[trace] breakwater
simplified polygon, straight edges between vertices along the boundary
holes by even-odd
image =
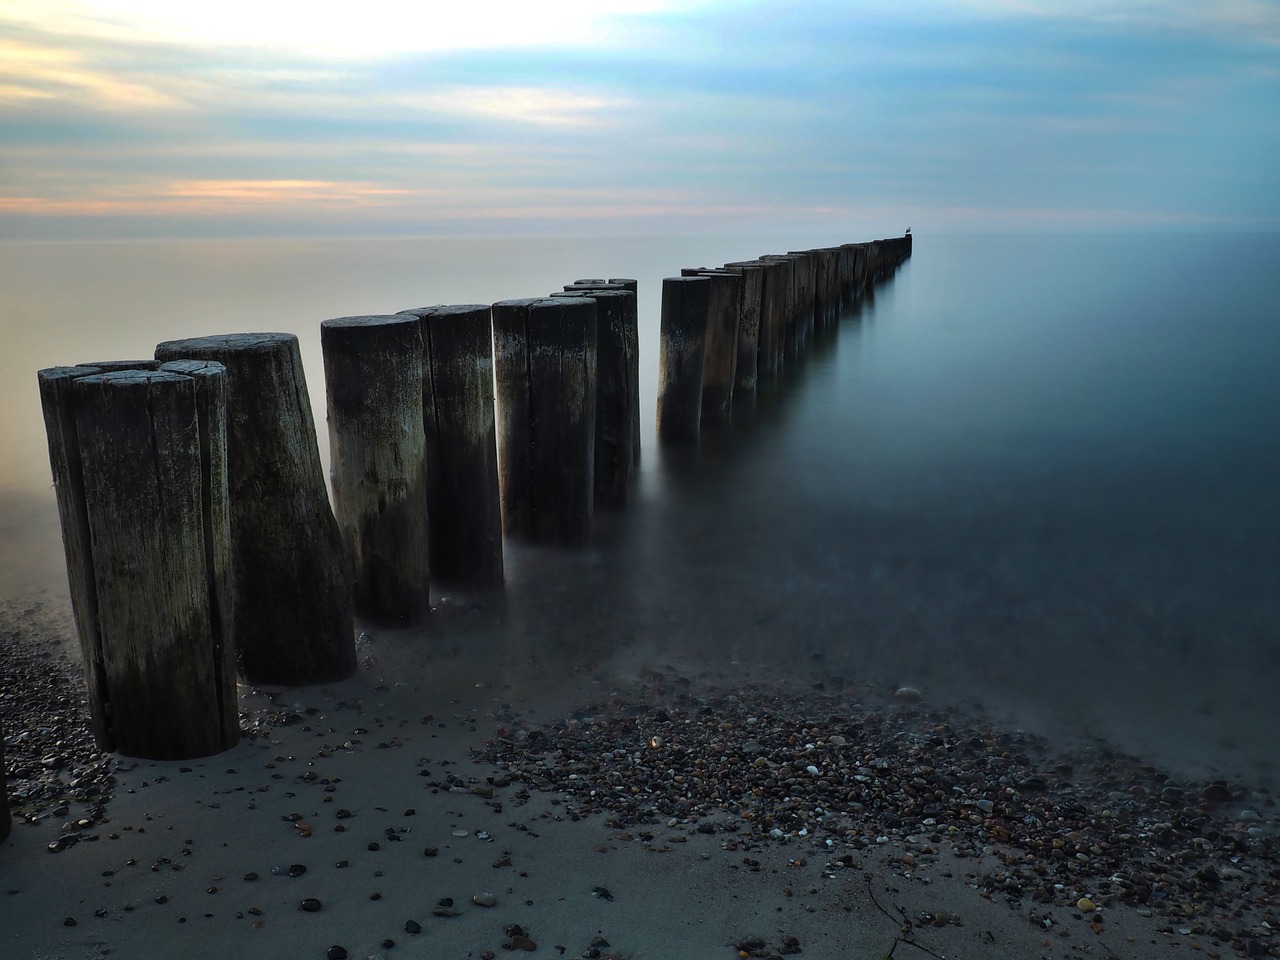
[[[324,344],[335,503],[327,501],[310,413],[296,340],[286,335],[232,335],[168,342],[157,348],[157,360],[222,364],[224,437],[196,429],[201,452],[160,494],[200,504],[187,534],[161,523],[153,536],[170,556],[186,551],[193,587],[166,598],[158,632],[186,622],[211,642],[192,644],[203,658],[215,646],[221,659],[204,664],[212,704],[228,682],[227,656],[234,650],[234,671],[253,682],[286,685],[325,682],[352,672],[353,618],[392,623],[424,622],[428,578],[464,583],[466,575],[450,571],[450,543],[468,545],[469,517],[489,547],[488,586],[500,585],[500,537],[492,533],[496,516],[505,535],[537,543],[573,545],[587,541],[594,510],[623,508],[640,459],[635,282],[597,280],[571,282],[551,296],[481,305],[435,308],[326,322],[349,336],[343,348]],[[687,286],[719,286],[717,329],[703,328],[704,352],[697,378],[699,417],[732,417],[735,397],[766,388],[865,288],[890,275],[910,253],[910,239],[898,239],[777,255],[698,271]],[[467,437],[495,465],[468,472],[469,507],[432,484],[432,443],[451,431]],[[89,544],[76,553],[86,597],[75,613],[148,589],[146,577],[123,584],[107,576]],[[132,374],[113,369],[66,375],[70,383],[91,375],[128,383],[149,404],[183,372],[152,369],[153,361],[120,361]],[[70,481],[58,485],[64,532],[78,522],[107,524],[126,505],[80,493]],[[416,558],[425,551],[410,514],[426,520],[428,565],[417,578],[393,590],[382,579],[409,566],[387,561],[385,543],[414,542]],[[443,362],[444,341],[464,319],[487,316],[492,346],[456,363]],[[81,638],[88,664],[117,664],[124,633],[103,631],[101,618],[88,614]],[[110,744],[126,686],[99,669],[102,734]],[[112,746],[135,755],[196,755],[209,750],[175,734],[162,748]],[[82,459],[84,441],[77,430],[49,434],[51,458]],[[400,329],[407,345],[382,356],[357,342],[367,334],[370,343]],[[151,669],[143,695],[151,700],[183,685]],[[151,470],[159,454],[121,460],[123,497],[130,488],[128,470]],[[455,532],[438,546],[431,539],[434,518],[456,521]],[[707,341],[714,341],[713,400],[705,405]],[[428,477],[425,500],[412,454],[420,449]],[[436,475],[455,476],[446,460],[460,454],[436,455]],[[219,712],[210,708],[203,725],[206,744]],[[252,634],[253,611],[273,628]],[[219,576],[218,558],[226,552],[228,573]],[[213,465],[221,454],[226,487]],[[273,493],[271,476],[290,478]],[[108,418],[118,405],[104,401],[101,412]],[[339,377],[342,350],[351,373]],[[471,411],[459,426],[455,409]]]

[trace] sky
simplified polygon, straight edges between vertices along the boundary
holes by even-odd
[[[725,233],[768,226],[816,230],[856,223],[859,237],[913,231],[1275,231],[1280,225],[1280,0],[874,0],[669,3],[662,0],[595,0],[552,3],[283,0],[0,0],[0,239],[269,236]]]

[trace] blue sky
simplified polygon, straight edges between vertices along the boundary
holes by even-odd
[[[1264,0],[868,2],[665,3],[660,0],[603,0],[546,4],[470,2],[462,12],[386,0],[346,3],[227,0],[215,5],[153,0],[0,0],[0,238],[374,234],[717,233],[768,226],[821,231],[848,224],[850,237],[914,231],[1029,230],[1277,230],[1280,222],[1280,3]]]

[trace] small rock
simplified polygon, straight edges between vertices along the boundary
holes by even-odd
[[[310,913],[319,912],[322,908],[322,904],[320,900],[316,898],[305,898],[300,902],[299,907],[301,911]]]
[[[474,905],[484,907],[492,907],[496,905],[497,899],[494,894],[487,892],[477,892],[471,897],[471,901]]]
[[[1088,912],[1098,910],[1097,905],[1089,897],[1081,897],[1076,902],[1076,907],[1083,912]]]
[[[920,701],[923,695],[919,689],[911,686],[903,686],[895,690],[894,696],[899,699],[904,701],[913,702]]]
[[[347,960],[349,955],[347,950],[343,947],[339,945],[333,945],[327,950],[326,954],[327,960]]]

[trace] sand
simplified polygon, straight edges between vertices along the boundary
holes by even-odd
[[[623,824],[605,810],[584,816],[573,797],[528,788],[499,765],[474,759],[487,742],[583,716],[582,708],[647,692],[743,689],[755,679],[739,671],[632,656],[545,658],[466,625],[475,608],[440,609],[430,632],[370,631],[361,645],[361,670],[353,680],[327,687],[241,691],[245,740],[219,757],[165,763],[116,758],[104,821],[66,830],[87,809],[84,803],[18,820],[0,851],[0,950],[4,956],[40,958],[164,957],[322,958],[338,946],[350,957],[484,957],[533,943],[535,956],[654,958],[800,955],[821,958],[1234,956],[1253,942],[1262,955],[1280,955],[1262,911],[1239,919],[1252,931],[1248,940],[1220,941],[1200,922],[1129,905],[1099,890],[1097,911],[994,894],[982,877],[1032,857],[998,847],[958,857],[947,837],[932,856],[898,836],[828,844],[816,836],[760,840],[743,831],[700,832],[695,821]],[[40,643],[31,631],[60,629],[29,609],[4,635],[8,645]],[[79,838],[54,854],[48,848],[67,835]],[[888,699],[883,709],[928,710]]]

